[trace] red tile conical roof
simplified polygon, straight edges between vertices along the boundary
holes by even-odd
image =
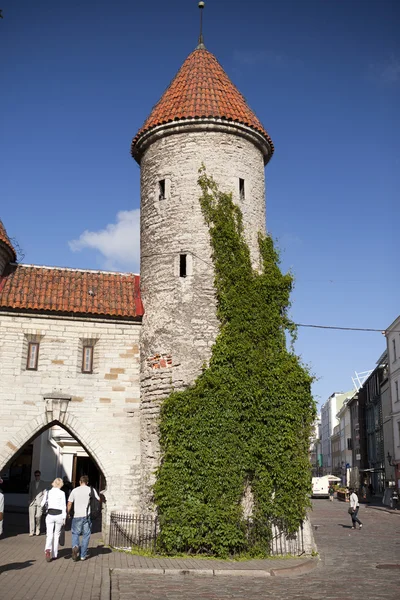
[[[3,245],[6,247],[9,252],[11,257],[10,261],[16,261],[16,253],[14,248],[8,236],[5,228],[0,218],[0,246]]]
[[[132,142],[132,152],[134,156],[135,147],[141,136],[146,132],[157,126],[176,120],[198,118],[218,118],[243,124],[259,132],[269,144],[272,154],[274,147],[271,139],[261,123],[248,105],[244,97],[230,80],[215,56],[203,47],[198,47],[190,54],[169,86],[135,137]]]

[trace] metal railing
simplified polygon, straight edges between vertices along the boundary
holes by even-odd
[[[153,514],[136,514],[112,512],[110,518],[109,545],[117,549],[138,550],[153,552],[157,552],[162,525],[158,516]],[[282,532],[282,527],[278,521],[273,522],[267,527],[263,524],[256,522],[251,518],[241,522],[241,528],[244,533],[245,544],[231,550],[232,557],[244,551],[248,551],[259,543],[265,531],[264,541],[269,538],[269,550],[268,554],[272,556],[285,555],[299,556],[305,553],[304,542],[303,524],[300,525],[298,531],[293,535],[289,536]],[[188,543],[181,543],[180,553],[195,553]],[[205,548],[203,554],[211,554]],[[197,550],[196,554],[201,554]],[[270,532],[269,536],[266,531]]]

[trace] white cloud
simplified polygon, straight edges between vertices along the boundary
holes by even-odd
[[[103,268],[110,270],[130,270],[138,273],[140,258],[140,209],[136,209],[129,211],[121,211],[117,213],[117,222],[109,224],[104,229],[97,231],[84,231],[77,240],[73,240],[69,242],[69,247],[73,252],[77,252],[87,248],[95,250],[101,254],[103,258]]]

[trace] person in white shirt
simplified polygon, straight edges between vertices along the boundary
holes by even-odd
[[[29,521],[30,531],[29,535],[32,536],[36,533],[36,535],[40,535],[41,511],[41,504],[44,493],[46,489],[46,485],[44,481],[41,480],[41,472],[37,469],[34,473],[35,479],[30,482],[29,491]]]
[[[349,499],[350,503],[350,507],[352,511],[351,515],[352,521],[352,529],[356,529],[356,523],[360,524],[358,525],[360,530],[363,526],[362,522],[358,519],[357,515],[359,510],[359,502],[357,494],[356,494],[354,489],[351,488],[349,491],[350,491],[350,497]]]
[[[57,558],[60,533],[63,525],[65,524],[66,514],[66,501],[64,492],[60,491],[64,481],[60,478],[56,478],[52,483],[52,489],[45,493],[42,500],[42,509],[47,504],[46,529],[46,534],[45,557],[47,562],[51,562],[52,560]]]
[[[69,517],[73,505],[74,513],[71,526],[72,540],[72,560],[77,561],[80,555],[80,560],[86,560],[87,556],[87,551],[90,539],[92,523],[90,516],[90,494],[92,489],[97,500],[101,500],[100,499],[96,490],[88,486],[89,480],[88,476],[82,475],[79,481],[80,485],[71,492],[68,499],[67,509]],[[82,538],[81,547],[79,544],[81,534]]]

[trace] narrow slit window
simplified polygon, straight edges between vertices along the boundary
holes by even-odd
[[[39,344],[39,343],[34,342],[30,342],[28,345],[27,364],[26,369],[29,370],[37,370],[38,366]]]
[[[163,200],[166,198],[165,191],[166,193],[165,179],[158,181],[159,185],[159,200]]]
[[[244,200],[245,198],[245,180],[241,178],[239,178],[239,192],[240,200]]]
[[[187,276],[187,255],[185,254],[181,254],[180,257],[179,271],[181,279],[182,278],[186,278]]]
[[[92,373],[93,371],[93,346],[84,346],[83,348],[82,365],[82,372],[85,373]]]

